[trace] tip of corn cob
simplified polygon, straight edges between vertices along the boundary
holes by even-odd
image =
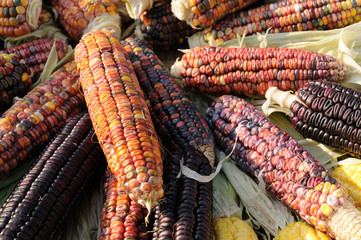
[[[289,109],[292,103],[293,102],[298,99],[296,95],[290,91],[285,91],[281,90],[276,87],[270,87],[266,92],[264,97],[272,103],[275,103],[279,105],[284,108],[288,108]]]
[[[154,1],[152,0],[144,0],[140,1],[136,0],[128,0],[126,3],[126,8],[129,15],[132,19],[139,19],[140,15],[146,10],[151,8],[153,4]]]
[[[173,0],[171,3],[171,8],[174,15],[180,20],[190,21],[194,14],[191,10],[191,8],[188,3],[188,0]]]
[[[42,7],[42,1],[40,0],[30,0],[26,11],[26,21],[32,29],[36,29],[38,27],[39,19],[41,13]]]
[[[173,65],[172,64],[170,71],[171,69],[171,75],[176,78],[180,78],[181,76],[181,74],[183,62],[182,60],[177,59]]]

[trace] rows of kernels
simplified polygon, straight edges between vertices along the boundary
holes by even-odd
[[[205,46],[192,49],[186,52],[182,58],[182,64],[181,75],[184,86],[194,91],[206,92],[210,93],[264,95],[266,91],[269,87],[275,86],[282,90],[296,90],[307,82],[313,80],[324,80],[336,82],[344,81],[346,68],[344,64],[332,56],[303,50],[278,48],[233,48],[211,47]]]
[[[60,21],[62,25],[70,36],[72,38],[75,40],[79,40],[83,32],[91,21],[102,14],[117,15],[117,9],[113,2],[109,0],[54,0],[53,5],[59,14]]]
[[[302,240],[330,240],[330,238],[326,236],[323,232],[316,230],[304,222],[298,221],[299,222],[294,222],[290,224],[285,228],[280,231],[279,234],[274,240],[285,240],[289,239]]]
[[[14,54],[0,53],[0,111],[2,112],[11,106],[14,97],[21,97],[25,95],[29,90],[31,86],[30,70],[28,66],[20,62],[18,55]]]
[[[196,30],[189,26],[185,21],[181,21],[175,17],[171,10],[170,4],[164,4],[160,6],[155,6],[141,14],[140,19],[139,26],[141,31],[143,35],[142,36],[148,45],[153,47],[155,51],[156,50],[169,50],[173,47],[183,44],[187,37],[191,36]]]
[[[341,165],[337,167],[336,168],[333,173],[333,177],[337,179],[341,184],[343,186],[344,186],[348,193],[356,203],[356,207],[361,205],[361,198],[360,185],[361,181],[360,180],[361,176],[357,172],[361,169],[360,164],[356,164],[358,165]]]
[[[215,129],[215,136],[228,155],[233,148],[236,135],[238,142],[232,155],[232,159],[243,169],[256,178],[260,174],[265,182],[270,193],[295,212],[310,224],[322,231],[326,231],[332,238],[333,234],[327,224],[327,220],[339,206],[345,204],[347,196],[346,192],[312,156],[299,144],[286,133],[282,131],[276,126],[258,110],[253,106],[242,99],[231,96],[222,96],[212,103],[211,107],[207,110],[207,114]]]
[[[269,28],[271,33],[302,31],[317,30],[323,30],[341,28],[360,21],[361,17],[361,3],[358,1],[347,0],[337,1],[319,1],[307,1],[293,0],[269,4],[245,11],[238,12],[228,17],[205,29],[203,37],[206,42],[210,41],[212,36],[217,44],[236,38],[237,33],[243,34],[246,30],[248,35],[252,34],[265,32]]]
[[[230,218],[215,218],[213,221],[213,225],[216,237],[216,239],[233,240],[234,238],[232,232],[232,222]]]
[[[75,50],[75,57],[80,73],[80,80],[96,134],[108,161],[108,165],[119,182],[124,185],[131,199],[143,205],[143,199],[153,199],[152,206],[163,196],[162,181],[162,160],[156,133],[144,98],[129,58],[120,42],[107,30],[102,31],[93,31],[84,35]]]
[[[79,112],[85,100],[79,91],[78,78],[79,76],[76,70],[76,65],[72,62],[65,65],[60,69],[53,73],[49,79],[33,89],[26,95],[22,99],[18,101],[1,116],[0,121],[0,178],[3,178],[21,162],[27,158],[32,152],[38,149],[51,138],[64,123],[66,119]]]
[[[0,53],[14,53],[18,55],[20,63],[26,64],[30,68],[32,81],[34,84],[39,77],[44,68],[54,42],[54,39],[45,38],[43,39],[36,40],[28,42],[6,49],[2,50]],[[68,51],[68,46],[64,39],[55,39],[56,41],[55,47],[56,47],[58,58],[60,60],[65,57]]]
[[[294,101],[290,107],[291,111],[290,118],[295,128],[304,136],[329,145],[350,153],[355,156],[361,156],[361,150],[360,146],[361,142],[361,101],[359,97],[361,92],[334,83],[320,82],[310,82],[298,90],[297,95],[302,103]]]
[[[187,95],[170,75],[168,71],[154,52],[138,39],[133,38],[129,38],[122,42],[129,55],[135,70],[141,86],[150,104],[150,110],[153,115],[153,120],[160,136],[166,146],[173,150],[181,149],[186,150],[190,147],[197,149],[204,153],[210,160],[213,165],[214,157],[213,140],[208,126],[204,118]]]
[[[31,29],[30,25],[26,21],[27,15],[26,17],[27,12],[26,11],[29,4],[28,0],[11,0],[7,1],[0,1],[0,35],[9,36],[14,37],[24,35],[30,33]]]
[[[222,0],[218,1],[208,0],[204,0],[200,1],[195,5],[193,0],[189,0],[190,5],[192,10],[195,15],[192,17],[191,24],[196,27],[204,28],[210,26],[211,26],[221,19],[239,10],[243,9],[252,4],[258,1],[256,0],[245,0],[247,1],[239,0]]]

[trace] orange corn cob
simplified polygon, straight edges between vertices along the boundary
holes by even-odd
[[[59,61],[60,60],[65,57],[68,51],[69,51],[69,47],[66,43],[66,39],[56,39],[44,38],[42,39],[36,40],[28,42],[0,51],[0,53],[14,53],[18,55],[20,63],[25,64],[29,67],[31,71],[31,75],[32,83],[36,82],[40,76],[40,75],[44,68],[55,39],[56,43],[56,48]]]
[[[53,0],[52,4],[58,12],[60,21],[63,27],[74,40],[78,41],[83,34],[88,31],[97,29],[101,29],[105,27],[116,31],[115,35],[120,38],[121,25],[120,18],[117,12],[117,9],[113,2],[109,0],[101,0],[97,1],[89,0]]]
[[[117,179],[125,188],[131,199],[150,210],[163,195],[162,182],[162,159],[158,140],[144,96],[129,58],[121,43],[107,30],[95,30],[84,35],[75,49],[75,57],[80,74],[80,80],[89,111],[96,134],[104,152],[111,170]]]

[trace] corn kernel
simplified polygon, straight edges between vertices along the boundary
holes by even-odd
[[[330,216],[332,212],[333,211],[331,206],[325,203],[321,205],[321,209],[322,213],[326,216]]]

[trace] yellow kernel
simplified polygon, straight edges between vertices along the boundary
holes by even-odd
[[[329,193],[331,194],[336,190],[338,189],[338,186],[334,184],[332,184],[330,188]]]
[[[332,212],[333,211],[331,206],[325,203],[321,205],[321,209],[322,213],[326,216],[330,216]]]
[[[322,190],[324,186],[324,182],[321,182],[321,183],[317,185],[314,189],[314,190],[318,191],[322,191]]]
[[[21,81],[23,82],[27,82],[29,78],[29,77],[27,73],[23,73],[21,76]]]
[[[323,194],[329,194],[329,191],[331,187],[331,183],[329,182],[325,182],[325,184],[322,191]]]
[[[338,188],[340,189],[338,189],[332,193],[335,197],[339,198],[343,196],[344,196],[344,191],[343,193],[342,189]]]

